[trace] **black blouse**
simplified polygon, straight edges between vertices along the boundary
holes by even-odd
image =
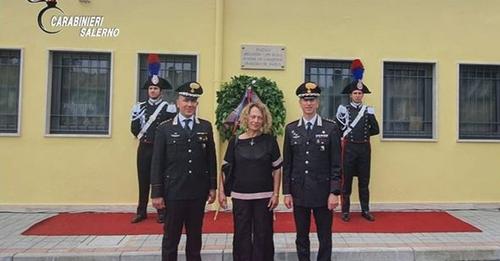
[[[234,150],[234,137],[229,142],[224,159],[226,162],[234,163],[234,181],[232,191],[240,193],[256,193],[273,191],[273,179],[272,172],[281,167],[282,160],[278,144],[274,136],[267,134],[263,134],[257,137],[246,139],[239,139]]]

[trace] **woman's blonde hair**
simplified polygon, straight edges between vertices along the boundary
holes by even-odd
[[[248,129],[248,121],[250,110],[255,107],[260,110],[260,111],[263,116],[263,124],[261,128],[261,132],[266,134],[271,133],[272,129],[272,116],[267,106],[261,102],[250,102],[250,103],[246,105],[243,109],[239,119],[240,125],[244,130]]]

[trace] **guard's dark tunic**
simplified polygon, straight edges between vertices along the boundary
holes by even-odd
[[[187,235],[186,250],[187,260],[200,260],[201,238],[201,230],[205,204],[210,189],[216,189],[216,157],[211,122],[196,118],[191,131],[184,129],[177,116],[173,119],[162,123],[157,129],[155,140],[151,175],[152,189],[151,198],[163,197],[166,203],[166,217],[162,247],[162,254],[163,260],[177,260],[177,249],[181,234],[183,225],[185,225]]]
[[[352,129],[343,139],[343,175],[342,198],[342,213],[348,213],[350,209],[350,199],[353,177],[358,176],[358,188],[361,207],[362,211],[369,211],[369,191],[370,169],[371,156],[370,137],[379,133],[379,126],[374,114],[369,112],[368,107],[358,122]],[[346,114],[349,123],[352,127],[352,123],[356,118],[361,109],[361,105],[357,106],[351,103],[345,106]],[[345,121],[337,119],[337,121],[342,129],[345,130]]]
[[[175,115],[175,105],[165,104],[157,116],[155,120],[140,139],[140,141],[137,152],[137,167],[139,191],[139,197],[137,210],[137,214],[146,215],[147,208],[150,189],[150,179],[151,163],[153,151],[153,145],[156,128],[163,121],[173,118]],[[156,103],[149,100],[143,102],[137,103],[132,110],[131,129],[132,134],[137,137],[150,117],[154,114],[158,107],[163,101],[159,99]]]

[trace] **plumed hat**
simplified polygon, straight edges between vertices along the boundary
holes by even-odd
[[[364,67],[360,59],[356,59],[352,62],[351,67],[351,72],[353,80],[351,83],[344,87],[342,94],[351,94],[353,91],[358,90],[362,91],[364,93],[371,93],[367,87],[363,82],[362,79],[363,79]]]
[[[148,57],[148,69],[149,75],[143,86],[143,89],[148,89],[150,85],[151,86],[156,86],[160,88],[161,89],[171,89],[173,88],[171,84],[165,79],[162,78],[158,76],[160,68],[160,60],[158,55],[156,54],[149,54]]]

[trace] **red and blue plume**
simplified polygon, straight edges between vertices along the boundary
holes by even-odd
[[[356,59],[352,62],[351,66],[351,70],[352,76],[355,81],[358,81],[362,79],[363,78],[364,68],[362,63],[360,59]]]
[[[148,59],[148,69],[150,76],[157,75],[159,74],[160,66],[160,60],[158,54],[149,54]]]

